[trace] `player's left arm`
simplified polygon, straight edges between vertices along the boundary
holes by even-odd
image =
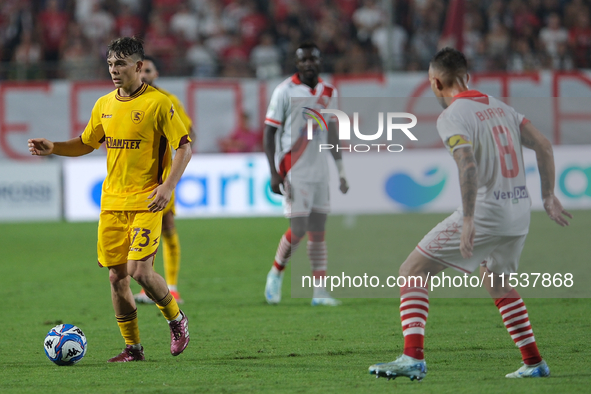
[[[474,220],[475,205],[478,186],[477,178],[478,170],[477,165],[472,146],[469,145],[456,148],[452,153],[458,167],[463,209],[463,224],[461,236],[460,251],[464,258],[468,258],[472,256],[475,233]]]
[[[153,212],[164,210],[171,198],[173,191],[185,170],[191,158],[192,154],[190,143],[187,142],[178,148],[172,162],[172,165],[170,173],[166,180],[153,191],[147,199],[153,199],[148,206],[148,209]]]
[[[328,143],[335,147],[331,152],[338,170],[340,182],[340,191],[344,194],[348,192],[349,186],[347,181],[342,158],[342,153],[337,151],[336,147],[337,147],[339,142],[338,137],[338,133],[335,121],[328,122]]]
[[[566,226],[570,224],[562,215],[572,218],[573,216],[563,208],[561,203],[554,194],[555,180],[555,167],[553,155],[553,149],[550,141],[529,121],[521,126],[521,141],[522,145],[535,151],[541,183],[541,191],[545,209],[549,217],[561,226]]]

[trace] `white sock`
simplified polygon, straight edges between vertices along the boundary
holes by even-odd
[[[168,324],[169,323],[173,321],[177,321],[177,322],[182,320],[183,316],[183,314],[181,311],[176,318],[171,321],[172,320],[167,320]]]

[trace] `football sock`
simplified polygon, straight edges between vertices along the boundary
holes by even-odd
[[[163,231],[163,249],[164,271],[167,284],[176,286],[178,281],[178,274],[180,266],[180,244],[178,235],[176,229],[174,228],[169,230]]]
[[[533,365],[542,361],[539,351],[537,347],[525,304],[515,289],[513,289],[504,297],[495,300],[495,304],[501,314],[504,324],[516,345],[521,352],[523,361],[527,365]]]
[[[420,287],[413,283],[412,284],[416,286],[405,286],[401,288],[401,295],[400,312],[404,341],[404,354],[419,360],[424,359],[423,348],[424,350],[424,337],[426,321],[428,316],[429,300],[427,288],[427,284],[424,282],[424,287]]]
[[[176,301],[169,290],[166,295],[162,300],[156,301],[156,304],[160,310],[167,321],[177,320],[176,319],[180,314],[180,310]]]
[[[116,315],[117,322],[121,333],[125,341],[126,345],[140,345],[140,339],[138,323],[137,312],[137,308],[132,312],[125,315]]]
[[[325,286],[324,277],[326,276],[327,262],[327,251],[325,239],[325,231],[317,232],[309,231],[308,234],[307,250],[313,276],[314,284],[313,288],[314,290],[314,296],[324,292]]]
[[[283,271],[290,258],[292,254],[297,248],[302,238],[296,236],[291,232],[291,228],[289,228],[280,240],[273,265],[272,270],[278,276],[282,270]]]

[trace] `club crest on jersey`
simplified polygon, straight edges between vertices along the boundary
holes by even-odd
[[[135,124],[138,124],[143,120],[144,116],[144,112],[143,111],[135,110],[131,112],[131,116],[132,120]]]

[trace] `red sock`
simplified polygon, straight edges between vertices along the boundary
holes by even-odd
[[[425,287],[413,287],[405,286],[401,288],[401,297],[400,312],[402,324],[402,328],[404,337],[404,354],[419,360],[424,359],[423,348],[424,350],[424,334],[425,326],[428,315],[429,303],[427,287],[425,283]]]
[[[298,247],[299,243],[302,238],[295,236],[291,231],[290,227],[282,237],[278,246],[278,247],[273,265],[278,271],[282,271],[285,267],[289,260],[292,254]]]
[[[539,351],[537,347],[525,304],[515,289],[513,289],[504,297],[495,300],[495,304],[501,313],[504,324],[516,345],[521,352],[524,363],[528,365],[533,365],[542,361]]]

